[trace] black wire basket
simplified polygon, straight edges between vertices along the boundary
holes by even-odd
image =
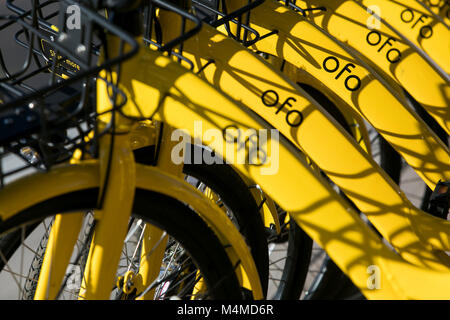
[[[248,25],[251,10],[264,2],[266,0],[249,0],[248,4],[230,12],[227,8],[227,0],[151,0],[144,11],[145,30],[144,33],[144,43],[163,52],[167,52],[169,56],[173,56],[182,64],[192,70],[195,66],[188,58],[183,55],[183,43],[201,30],[202,21],[216,28],[224,24],[229,36],[246,46],[250,46],[256,42],[261,38],[258,32]],[[171,30],[177,22],[175,20],[181,19],[180,30],[177,35],[164,36],[164,26],[160,22],[157,10],[165,10],[176,14],[171,22]],[[189,28],[185,27],[187,19],[194,23]],[[237,25],[234,29],[230,26],[233,24]]]
[[[228,0],[192,0],[193,7],[195,14],[205,22],[216,28],[222,25],[224,26],[228,36],[240,42],[247,47],[252,45],[261,39],[261,35],[249,25],[250,20],[251,10],[262,4],[266,0],[248,0],[246,5],[230,10],[229,8],[232,1]],[[231,28],[233,23],[236,28]]]
[[[311,12],[318,11],[322,11],[322,12],[327,10],[326,8],[321,6],[322,7],[308,8],[302,8],[296,5],[296,0],[281,0],[284,4],[286,6],[297,12],[301,13],[304,16],[306,16],[306,13]]]
[[[232,0],[192,0],[194,10],[195,14],[205,22],[216,28],[223,24],[228,35],[228,36],[240,42],[245,46],[248,47],[254,44],[260,40],[278,32],[275,30],[262,35],[250,26],[250,22],[251,10],[262,4],[266,0],[247,0],[247,4],[237,8],[233,8],[231,11],[228,9],[233,2]],[[312,8],[301,8],[297,6],[295,0],[282,0],[284,5],[295,11],[299,12],[305,16],[307,12],[314,11],[326,11],[326,8],[322,7]],[[234,24],[235,28],[230,27]]]
[[[113,80],[112,72],[119,74],[121,63],[130,58],[138,51],[138,44],[130,34],[117,27],[102,14],[100,9],[93,6],[94,1],[77,2],[72,0],[50,1],[24,1],[8,0],[5,8],[1,7],[0,24],[0,37],[2,41],[0,48],[0,188],[17,174],[29,168],[47,170],[55,164],[67,161],[73,157],[75,152],[96,156],[97,137],[106,132],[113,124],[107,124],[100,130],[98,125],[95,98],[95,81],[105,81],[108,88],[112,107],[108,112],[117,110],[126,103],[126,97],[118,88],[117,80]],[[99,61],[99,52],[106,43],[106,36],[119,38],[120,45],[116,53],[105,50],[106,54]],[[106,78],[99,75],[101,70],[105,70]]]
[[[145,44],[169,55],[175,57],[178,62],[185,65],[192,70],[194,66],[193,62],[184,56],[183,55],[183,42],[190,38],[199,32],[201,28],[201,20],[188,12],[189,10],[186,5],[187,1],[167,0],[169,1],[157,0],[151,0],[144,9],[144,35],[143,39]],[[157,12],[159,10],[163,10],[168,11],[174,14],[174,20],[180,20],[178,21],[173,21],[173,23],[179,22],[180,29],[178,34],[167,36],[169,37],[164,37],[163,27],[159,20]],[[188,20],[192,22],[189,29],[186,22],[187,22]]]

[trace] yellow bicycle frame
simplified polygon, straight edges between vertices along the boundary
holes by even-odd
[[[417,115],[404,99],[402,91],[392,82],[388,83],[382,78],[368,65],[350,53],[348,48],[343,46],[339,42],[317,26],[302,17],[297,13],[273,1],[269,0],[252,10],[250,17],[250,26],[256,30],[263,36],[275,30],[278,32],[262,39],[252,46],[255,50],[263,51],[283,59],[315,76],[319,80],[336,93],[350,106],[363,117],[392,145],[427,184],[433,189],[439,180],[447,180],[450,175],[450,163],[449,150]],[[348,90],[347,86],[354,90]]]
[[[322,178],[312,171],[302,155],[295,151],[284,138],[280,137],[278,148],[279,162],[277,174],[267,175],[262,173],[271,163],[265,163],[260,166],[233,163],[234,167],[251,180],[259,184],[263,190],[294,218],[330,255],[333,260],[346,272],[368,297],[376,298],[399,297],[417,297],[424,293],[426,285],[442,285],[443,278],[437,278],[441,275],[447,275],[448,268],[443,266],[439,272],[412,266],[404,262],[384,245],[362,221],[349,205],[338,196]],[[209,146],[226,159],[229,145],[226,140],[219,141],[205,134],[210,129],[221,131],[229,125],[234,125],[243,130],[267,128],[266,124],[246,108],[227,102],[224,97],[207,89],[206,85],[192,73],[179,67],[176,63],[162,57],[155,52],[142,51],[139,56],[125,63],[125,67],[136,72],[123,76],[123,88],[131,98],[125,112],[129,115],[148,115],[175,128],[183,128],[195,139],[201,139],[203,144]],[[390,280],[383,278],[384,288],[379,290],[368,290],[366,286],[368,261],[373,262],[382,269],[382,278],[387,271]],[[418,277],[425,277],[430,280],[420,290],[411,288],[411,283],[403,277],[407,274],[410,278],[414,273]],[[267,153],[276,142],[272,137],[267,142]],[[309,191],[306,197],[298,198],[298,190]],[[448,293],[441,290],[432,297],[442,297]],[[304,123],[315,122],[313,116],[305,118]],[[200,131],[196,121],[202,121]],[[143,109],[144,104],[155,108]],[[318,206],[323,210],[311,210]],[[246,152],[242,149],[236,152]],[[155,78],[159,80],[156,84]]]
[[[375,16],[376,12],[372,14],[355,2],[349,1],[302,0],[296,2],[297,6],[308,9],[324,7],[327,11],[314,11],[306,14],[309,19],[341,41],[351,46],[363,56],[366,60],[379,68],[377,71],[383,72],[385,76],[389,77],[403,87],[407,91],[428,111],[447,133],[450,133],[450,90],[448,74],[439,72],[422,51],[411,45],[398,36],[396,32]]]
[[[123,131],[114,140],[110,175],[102,210],[95,213],[96,227],[90,250],[81,288],[79,295],[81,299],[97,299],[109,297],[110,285],[104,285],[111,282],[114,277],[125,235],[134,193],[136,173],[134,159],[132,153],[132,145],[136,145],[136,141],[144,141],[150,137],[135,130],[131,136],[124,133],[131,128],[133,122],[128,119],[119,117],[117,124],[118,130]],[[255,266],[248,249],[242,238],[223,211],[215,207],[207,206],[195,199],[200,196],[182,190],[189,187],[182,186],[171,178],[166,184],[163,176],[157,176],[158,186],[150,190],[164,189],[163,193],[185,201],[198,211],[201,217],[207,221],[217,233],[224,246],[229,246],[228,252],[233,264],[240,260],[240,267],[237,274],[243,279],[245,286],[252,290],[255,298],[259,300],[263,297],[258,275]],[[75,244],[83,216],[81,213],[67,216],[57,215],[55,225],[50,234],[49,250],[46,251],[43,266],[35,296],[36,299],[56,298],[71,252],[69,248]],[[104,181],[105,167],[110,146],[108,141],[112,137],[106,136],[101,139],[99,168],[100,176],[99,181]],[[164,141],[168,136],[163,138],[164,144],[160,152],[163,160],[161,166],[163,171],[169,171],[178,175],[170,163],[170,142]],[[100,99],[99,103],[104,106],[109,104],[109,98],[106,89],[99,80],[98,87]],[[140,270],[144,282],[149,279],[147,276],[155,271],[150,268],[144,268]],[[138,172],[139,179],[145,177],[151,180],[152,176],[142,172]],[[5,212],[17,212],[20,208],[15,207]],[[114,41],[110,41],[110,50],[114,48]],[[111,114],[102,117],[108,121]]]
[[[279,171],[274,175],[264,175],[262,169],[270,169],[271,162],[257,166],[234,163],[235,168],[262,187],[282,208],[291,213],[291,217],[316,241],[328,252],[330,256],[363,292],[367,297],[375,299],[395,299],[416,298],[447,299],[449,296],[446,288],[450,282],[450,274],[445,271],[435,271],[413,266],[407,263],[394,253],[370,230],[349,205],[333,191],[326,181],[311,170],[305,159],[281,136],[279,143],[272,138],[267,141],[266,150],[273,150],[273,146],[278,146]],[[220,141],[213,141],[205,135],[206,130],[213,129],[221,131],[229,125],[235,125],[243,130],[251,128],[256,129],[268,128],[267,124],[243,106],[238,106],[214,90],[194,75],[168,59],[148,51],[141,50],[140,54],[132,60],[124,64],[124,70],[135,70],[134,74],[124,74],[123,88],[127,93],[130,99],[124,112],[129,115],[142,115],[142,107],[138,113],[137,106],[146,106],[145,114],[176,128],[182,128],[206,145]],[[21,210],[43,200],[68,192],[99,186],[100,174],[98,162],[93,160],[74,165],[66,165],[52,170],[47,174],[38,174],[25,178],[5,187],[0,194],[1,207],[0,217],[4,220]],[[152,188],[150,178],[144,175],[144,171],[153,169],[136,164],[136,187]],[[380,279],[381,287],[377,289],[367,287],[367,280],[370,275],[366,269],[371,266],[380,267]],[[213,148],[219,153],[226,157],[229,145],[226,140],[221,140],[223,149]],[[308,196],[299,197],[299,191],[309,190]],[[420,286],[410,281],[411,278],[420,279]],[[107,96],[99,96],[99,101],[107,102]],[[196,125],[196,121],[201,121],[202,125],[201,131]],[[211,205],[206,199],[205,206]]]
[[[274,138],[267,142],[267,150],[272,150],[273,145],[278,145],[279,172],[275,175],[265,175],[260,172],[270,164],[255,166],[235,164],[236,168],[250,179],[255,181],[293,217],[330,255],[368,297],[377,298],[419,298],[431,293],[435,298],[446,298],[448,293],[439,289],[450,281],[448,272],[436,272],[413,266],[405,262],[384,245],[377,237],[361,220],[351,207],[336,194],[325,181],[312,171],[303,156],[281,137],[279,146]],[[221,131],[229,125],[235,125],[241,129],[257,129],[269,127],[264,121],[243,106],[236,105],[196,77],[169,60],[147,50],[141,50],[140,54],[133,60],[124,64],[124,68],[133,71],[123,75],[122,85],[130,100],[124,110],[127,115],[142,116],[142,112],[153,119],[167,123],[175,128],[182,128],[206,145],[210,145],[226,158],[228,148],[217,148],[217,141],[206,138],[204,133],[209,129],[215,129]],[[1,211],[0,216],[3,220],[34,202],[48,197],[47,188],[55,189],[50,194],[56,195],[60,192],[83,187],[87,183],[79,183],[77,175],[68,174],[84,165],[68,166],[52,172],[48,175],[37,175],[23,180],[2,190],[0,197],[8,210]],[[348,151],[356,155],[359,150],[350,137],[345,135],[335,124],[320,112],[312,110],[303,120],[300,132],[310,139],[316,134],[313,129],[317,123],[326,123],[324,135],[330,133],[339,136],[345,148],[335,152],[339,157]],[[366,287],[367,267],[373,265],[380,266],[383,289],[373,290]],[[23,200],[19,205],[17,196],[10,198],[22,187],[28,186],[36,188],[39,182],[48,187],[41,189],[22,206]],[[104,90],[99,90],[99,106],[108,107],[108,98]],[[136,181],[131,181],[130,186],[138,186],[142,174],[141,166],[135,165]],[[426,280],[420,288],[411,284],[407,279],[412,276]],[[101,159],[100,164],[93,166],[98,170],[94,184],[99,187],[102,174]],[[56,183],[62,175],[74,178],[73,184]],[[308,196],[303,199],[298,198],[298,190],[308,190]],[[196,121],[201,121],[202,126],[200,133],[195,125]],[[108,211],[104,211],[97,219],[106,219]],[[361,172],[356,175],[372,175],[372,168],[367,172]],[[105,296],[106,293],[95,293],[86,297]],[[397,232],[409,234],[410,232],[398,228]],[[124,140],[119,143],[124,147],[130,142]],[[222,140],[222,146],[228,146],[227,140]],[[250,261],[246,271],[251,271],[252,267]],[[85,165],[81,170],[91,171]],[[91,256],[96,254],[94,245],[92,251]],[[329,172],[334,173],[333,168],[327,168]],[[96,278],[95,269],[91,274]],[[99,261],[103,258],[100,251]],[[323,210],[311,210],[318,207]],[[400,225],[394,224],[392,229]]]
[[[386,178],[385,173],[361,150],[356,150],[355,145],[341,129],[336,127],[336,123],[327,118],[326,113],[311,100],[307,100],[308,95],[251,53],[234,41],[222,35],[210,27],[204,26],[199,35],[185,42],[183,50],[184,55],[196,63],[196,69],[201,69],[205,79],[259,114],[277,129],[295,145],[305,152],[349,196],[362,211],[368,214],[371,220],[385,237],[391,241],[398,250],[408,256],[404,251],[406,247],[412,248],[413,237],[408,240],[393,237],[394,233],[389,224],[393,226],[395,220],[402,224],[406,222],[405,217],[409,216],[414,230],[426,230],[433,225],[434,230],[441,230],[444,235],[449,225],[420,212],[409,202],[396,185]],[[314,115],[308,124],[303,123],[297,128],[292,128],[285,119],[284,115],[280,117],[273,109],[277,109],[282,101],[293,101],[291,107],[303,113],[306,120],[310,114]],[[276,90],[280,103],[271,108],[264,104],[262,97],[271,90]],[[161,16],[159,21],[164,27],[169,20],[174,30],[178,30],[173,18]],[[442,249],[448,246],[449,240],[445,236],[437,242],[432,241],[437,248]],[[425,235],[418,232],[423,242],[428,244],[431,234]],[[380,218],[380,207],[386,215],[386,219],[393,219],[388,223]],[[380,203],[379,199],[384,199],[384,203],[396,203],[390,207]],[[361,176],[361,172],[370,172],[367,177]],[[206,68],[201,67],[213,60]],[[336,152],[336,150],[346,150],[342,153]],[[378,213],[371,213],[374,209]],[[332,151],[333,157],[329,157]],[[408,228],[405,224],[403,228]]]
[[[450,27],[450,3],[446,0],[424,0],[420,1],[418,0],[419,2],[423,4],[432,12],[438,17],[441,18],[442,22],[446,24],[448,28],[449,25]]]
[[[351,107],[346,102],[341,99],[339,95],[332,91],[325,85],[312,75],[303,69],[300,69],[286,61],[274,56],[270,55],[264,58],[268,62],[275,68],[283,73],[291,80],[300,85],[306,84],[321,92],[326,98],[336,106],[343,117],[350,130],[351,134],[364,150],[370,155],[372,154],[372,150],[371,143],[367,126],[363,119],[359,114],[355,113]]]
[[[444,24],[448,27],[449,26],[450,18],[450,3],[446,0],[416,0],[421,4],[431,13]]]
[[[380,18],[397,30],[399,32],[399,36],[403,36],[420,48],[424,50],[446,73],[450,73],[449,49],[450,45],[450,32],[447,26],[442,23],[426,10],[421,4],[414,0],[402,0],[398,1],[384,0],[354,0],[367,7],[377,7],[380,14]]]

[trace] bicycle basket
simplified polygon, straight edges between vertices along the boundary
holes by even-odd
[[[95,104],[95,81],[105,81],[109,89],[113,107],[108,112],[118,109],[125,103],[126,97],[118,88],[112,76],[100,77],[99,73],[104,69],[106,75],[110,75],[112,71],[119,73],[121,63],[136,53],[139,45],[130,35],[114,25],[85,2],[81,3],[72,0],[52,1],[20,1],[20,6],[13,0],[7,0],[8,13],[0,16],[0,36],[2,40],[0,51],[0,187],[29,168],[47,170],[53,165],[70,159],[78,149],[81,153],[91,152],[94,157],[97,137],[107,131],[97,129],[97,114]],[[104,45],[107,36],[118,38],[121,44],[117,53],[109,53],[99,62],[99,50]]]
[[[201,21],[193,15],[188,13],[186,8],[181,1],[180,3],[183,7],[180,7],[168,1],[156,0],[151,0],[144,10],[144,19],[145,23],[144,38],[144,42],[162,52],[167,52],[169,56],[174,56],[180,64],[185,64],[191,71],[195,65],[183,55],[183,42],[190,38],[200,31],[201,27]],[[179,34],[166,34],[160,22],[160,15],[161,11],[170,12],[171,24],[179,24]],[[188,20],[194,24],[188,29],[186,25]]]
[[[305,17],[307,12],[322,11],[322,12],[327,10],[326,8],[321,6],[322,7],[308,8],[302,8],[296,5],[296,1],[294,0],[281,0],[284,4],[286,6],[297,12],[301,13]]]
[[[240,42],[245,46],[251,46],[259,40],[261,39],[261,35],[255,30],[249,26],[251,10],[262,4],[266,0],[248,0],[246,5],[238,7],[234,7],[230,10],[231,5],[236,5],[236,3],[232,1],[222,0],[192,0],[194,10],[195,14],[205,22],[216,28],[223,25],[229,37],[230,37]]]

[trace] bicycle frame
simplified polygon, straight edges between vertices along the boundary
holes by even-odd
[[[136,72],[130,73],[129,78],[123,77],[123,83],[130,97],[134,98],[129,106],[128,114],[137,115],[137,106],[142,106],[144,101],[148,105],[154,105],[154,108],[149,108],[144,114],[153,115],[153,119],[167,123],[175,128],[183,128],[195,139],[202,139],[203,144],[210,146],[220,154],[226,157],[226,140],[221,149],[209,139],[201,135],[209,129],[222,130],[232,123],[243,129],[251,128],[258,129],[267,126],[259,121],[255,122],[258,117],[244,108],[233,105],[229,105],[224,109],[222,103],[222,98],[215,96],[204,88],[199,79],[186,70],[182,70],[178,65],[163,58],[157,54],[143,51],[141,56],[126,63],[129,68]],[[267,166],[255,167],[238,164],[234,164],[237,170],[260,185],[262,189],[295,219],[319,244],[324,245],[325,250],[329,249],[327,241],[321,240],[319,236],[309,222],[314,221],[314,225],[330,232],[330,239],[336,234],[331,231],[342,226],[340,216],[343,212],[337,214],[334,226],[329,225],[334,219],[324,218],[322,214],[328,215],[332,213],[315,210],[305,216],[309,217],[302,222],[305,215],[300,213],[299,208],[306,209],[317,200],[328,202],[331,191],[334,205],[346,203],[331,190],[329,186],[311,170],[309,166],[300,154],[287,145],[283,137],[280,137],[279,154],[279,172],[275,175],[267,175],[261,174],[261,169]],[[350,268],[342,261],[350,258],[345,253],[349,245],[335,240],[343,246],[338,249],[343,256],[331,250],[330,255],[338,264],[370,297],[374,293],[364,290],[361,275],[357,272],[362,272],[364,268],[358,270]],[[344,205],[347,219],[356,225],[362,227],[364,235],[373,234],[362,222],[348,205]],[[322,188],[327,189],[325,199],[320,196],[325,190],[319,191],[317,180],[313,185],[308,177],[314,176],[320,183]],[[155,75],[160,79],[165,78],[162,82],[149,86]],[[298,199],[297,190],[305,190],[305,199]],[[202,131],[196,126],[195,121],[202,121]],[[358,234],[352,241],[358,242],[362,237]],[[272,145],[273,141],[268,141],[267,151]],[[440,270],[447,270],[446,266],[442,265]],[[290,181],[289,188],[286,188],[286,181]],[[157,86],[159,94],[154,95]],[[365,247],[366,252],[370,252],[370,248]],[[215,101],[212,107],[210,101]],[[145,62],[146,68],[142,68]]]
[[[270,165],[268,163],[258,167],[241,164],[235,164],[236,169],[257,183],[290,214],[292,218],[328,252],[330,256],[364,293],[367,297],[376,299],[401,298],[420,298],[433,293],[433,298],[447,298],[449,293],[442,289],[450,278],[446,272],[427,270],[412,266],[393,253],[362,221],[350,205],[340,198],[322,178],[312,171],[302,155],[292,148],[282,136],[279,145],[279,172],[275,175],[261,175],[261,169]],[[153,119],[167,123],[175,128],[182,128],[207,145],[212,141],[205,139],[203,133],[209,129],[221,130],[230,124],[237,125],[242,129],[249,128],[269,128],[253,113],[232,103],[192,74],[175,63],[153,52],[141,50],[139,56],[126,63],[126,67],[139,66],[136,74],[129,74],[130,80],[134,79],[133,85],[124,78],[124,86],[131,98],[126,113],[137,115],[135,107],[145,101],[147,106],[154,106],[147,111],[149,116],[153,114]],[[99,186],[100,168],[96,161],[92,160],[56,168],[44,175],[39,174],[26,178],[6,187],[0,195],[3,204],[0,216],[4,221],[15,212],[41,200],[63,193],[79,189]],[[367,289],[367,267],[372,265],[380,266],[382,288],[378,290]],[[154,169],[136,164],[137,175],[136,185],[151,184],[150,179],[143,179],[142,171]],[[417,279],[426,278],[419,290],[409,283],[412,275]],[[298,190],[309,190],[306,197],[298,199]],[[195,121],[202,121],[203,126],[200,132],[195,125]],[[18,202],[18,189],[23,194],[30,195],[24,200],[22,196]],[[277,141],[268,140],[266,149],[271,150],[271,145]],[[155,77],[162,81],[156,81],[152,87],[145,83],[155,82]],[[99,102],[106,101],[108,97],[100,97]],[[216,150],[226,156],[226,150]],[[322,208],[311,213],[311,209],[318,207]],[[146,65],[145,71],[141,66],[144,61]],[[331,226],[329,221],[336,221]],[[211,107],[210,100],[215,102]],[[23,189],[31,191],[23,193]],[[222,141],[224,147],[228,144]],[[289,187],[285,188],[288,180]],[[204,205],[210,204],[207,200]],[[226,115],[222,111],[227,110]]]
[[[450,173],[449,150],[408,105],[403,96],[401,89],[378,76],[375,70],[362,61],[351,55],[348,48],[343,46],[334,38],[310,22],[302,18],[295,12],[273,1],[266,1],[251,12],[250,21],[250,26],[262,35],[270,34],[254,44],[252,48],[274,55],[291,63],[299,68],[304,68],[325,84],[335,92],[340,94],[342,99],[371,124],[403,157],[426,183],[433,189],[436,183],[441,179],[447,179]],[[360,87],[353,85],[353,91],[345,88],[345,81],[355,80],[357,78],[361,80]],[[378,104],[376,99],[383,96],[383,105]],[[343,73],[348,74],[347,79],[340,77]],[[328,71],[321,66],[325,63]],[[396,120],[402,118],[402,123]]]
[[[325,181],[312,171],[303,156],[282,137],[279,146],[279,171],[277,175],[265,175],[261,173],[261,168],[267,168],[269,163],[258,167],[239,164],[234,165],[241,173],[257,183],[274,199],[328,252],[330,256],[351,278],[366,296],[373,298],[419,298],[431,293],[437,298],[448,298],[448,293],[441,289],[450,281],[448,272],[427,270],[410,265],[393,253],[361,220],[351,207],[336,194]],[[155,120],[162,121],[175,128],[182,128],[206,145],[211,144],[211,140],[204,137],[205,131],[209,129],[222,130],[229,125],[237,125],[242,129],[271,128],[255,114],[225,98],[195,76],[169,60],[147,50],[141,50],[139,56],[124,65],[137,73],[124,74],[122,83],[130,98],[125,113],[129,115],[141,116],[137,108],[146,105],[145,114]],[[88,182],[79,179],[85,176],[79,173],[89,167],[84,161],[79,164],[53,170],[47,175],[36,175],[22,180],[2,190],[0,198],[6,207],[0,214],[1,219],[6,220],[13,213],[49,196],[47,192],[42,192],[42,185],[48,186],[49,193],[55,195],[91,186]],[[373,265],[380,266],[383,288],[379,290],[371,290],[366,287],[367,267]],[[100,186],[102,165],[101,161],[94,166],[97,173],[86,172],[94,186]],[[17,192],[27,186],[33,191],[25,194],[37,194],[30,196],[31,200],[18,199]],[[408,281],[411,276],[427,279],[419,289]],[[108,97],[105,91],[99,90],[99,106],[108,106]],[[139,187],[142,167],[136,164],[136,183],[131,183]],[[298,199],[298,190],[309,191],[304,199]],[[199,133],[194,121],[202,121],[203,127]],[[276,140],[268,140],[266,150],[271,150],[272,144],[276,144]],[[226,157],[226,150],[214,149]],[[108,210],[97,218],[106,219]],[[310,211],[318,206],[324,210]],[[350,139],[337,129],[338,134]],[[123,140],[124,147],[130,143]],[[225,139],[222,146],[228,145]],[[331,226],[329,221],[336,221]],[[288,180],[289,187],[285,188]],[[145,63],[146,69],[141,67]],[[73,177],[73,181],[66,178]]]
[[[415,230],[423,243],[431,243],[439,249],[446,248],[449,242],[445,236],[436,242],[431,234],[421,230],[441,230],[444,235],[449,225],[439,220],[430,219],[428,215],[413,207],[400,190],[375,163],[370,157],[357,147],[341,128],[336,128],[336,123],[328,119],[323,109],[318,106],[301,90],[233,40],[222,35],[210,27],[205,26],[198,35],[184,43],[183,54],[196,63],[196,69],[201,69],[203,77],[226,93],[256,112],[277,129],[295,145],[305,152],[353,201],[362,211],[368,214],[370,220],[395,247],[406,255],[405,248],[410,246],[413,237],[407,241],[408,245],[400,244],[394,237],[395,231],[386,226],[390,225],[380,219],[380,207],[389,218],[391,226],[396,219],[406,229]],[[264,93],[276,89],[280,101],[296,101],[291,106],[305,114],[316,114],[309,124],[302,123],[298,128],[293,128],[267,106],[261,98]],[[165,21],[171,21],[174,30],[178,30],[173,18],[168,16],[159,18],[163,27]],[[387,203],[396,204],[387,207],[378,201],[383,197]],[[331,160],[330,150],[346,150],[342,153],[334,152]],[[201,66],[214,59],[206,68]],[[404,224],[409,219],[410,227]],[[362,172],[369,173],[362,177]],[[303,129],[304,124],[308,129]],[[422,263],[414,259],[416,263]]]
[[[417,1],[419,2],[427,7],[428,10],[433,13],[448,27],[450,24],[450,3],[446,0],[440,0],[436,1],[430,0],[425,0],[423,1]]]
[[[380,13],[380,18],[391,25],[397,30],[399,35],[409,40],[417,46],[425,51],[446,73],[450,73],[450,63],[448,57],[448,49],[450,45],[450,38],[448,26],[444,25],[441,21],[428,12],[421,4],[414,0],[388,1],[390,0],[358,0],[359,3],[366,7],[372,7],[377,6]]]
[[[335,93],[332,91],[312,75],[303,69],[300,69],[286,61],[274,56],[270,55],[264,59],[272,66],[287,76],[290,80],[299,85],[305,84],[319,91],[331,102],[335,105],[345,120],[345,122],[350,130],[352,136],[369,155],[372,155],[372,148],[368,130],[363,118],[358,114],[354,112],[352,108]]]
[[[341,41],[349,44],[366,59],[378,67],[380,71],[407,90],[441,126],[445,130],[450,134],[450,115],[448,106],[450,102],[448,95],[449,85],[449,79],[448,74],[444,72],[419,48],[410,41],[405,41],[392,29],[382,21],[378,20],[376,12],[372,12],[353,1],[338,1],[306,0],[296,2],[297,6],[310,9],[326,8],[322,11],[313,11],[315,14],[307,14],[308,18]]]
[[[97,299],[109,297],[110,286],[103,284],[110,283],[114,278],[117,264],[125,235],[136,185],[136,168],[132,151],[132,138],[126,133],[131,129],[133,122],[119,115],[117,121],[116,126],[120,134],[113,137],[107,135],[101,138],[100,149],[98,183],[100,194],[105,193],[104,198],[100,201],[102,205],[101,210],[97,210],[94,217],[97,222],[79,295],[81,299]],[[233,263],[240,261],[241,265],[238,274],[246,286],[252,290],[256,299],[263,297],[258,275],[249,251],[242,238],[227,217],[224,212],[217,208],[201,206],[191,190],[190,199],[180,194],[180,186],[172,180],[165,185],[162,177],[158,177],[158,185],[174,189],[170,196],[178,199],[182,198],[202,212],[208,211],[201,215],[210,225],[221,224],[216,227],[220,240],[231,247],[228,252]],[[41,299],[52,297],[56,297],[71,251],[67,252],[70,245],[74,245],[81,224],[82,216],[74,217],[75,222],[58,214],[55,228],[51,233],[51,242],[45,255],[45,259],[36,292],[36,298]],[[162,171],[170,171],[174,174],[174,166],[166,166],[167,160],[162,163]],[[108,90],[103,87],[103,103],[109,102]],[[114,50],[119,45],[111,40],[109,49]],[[108,123],[112,114],[100,116]],[[13,212],[23,207],[8,208],[7,212]],[[139,172],[139,176],[150,178],[145,172]],[[171,151],[165,145],[160,152]],[[143,268],[143,272],[150,273],[154,271]],[[108,183],[103,185],[105,178],[108,174]],[[56,256],[59,263],[54,263]],[[213,213],[213,221],[209,221]]]

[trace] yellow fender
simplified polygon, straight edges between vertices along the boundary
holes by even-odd
[[[341,41],[351,46],[365,58],[378,68],[378,70],[407,90],[412,97],[417,101],[428,111],[447,133],[450,133],[450,92],[449,77],[446,72],[441,72],[423,51],[401,37],[383,21],[378,20],[376,16],[378,12],[376,7],[372,7],[373,13],[354,1],[320,0],[300,0],[295,3],[302,8],[326,8],[326,11],[314,11],[306,14],[307,18]],[[447,46],[447,57],[450,50]]]
[[[431,243],[438,249],[443,249],[450,245],[448,234],[450,223],[443,223],[426,219],[428,215],[415,208],[401,191],[363,150],[359,149],[355,142],[333,119],[329,119],[325,111],[297,86],[291,82],[282,74],[274,70],[266,63],[244,48],[238,43],[208,26],[204,26],[198,35],[184,43],[184,55],[194,61],[197,68],[202,70],[202,76],[227,94],[256,112],[277,129],[296,146],[302,150],[336,183],[369,218],[383,235],[387,239],[406,257],[415,263],[423,264],[422,260],[406,252],[417,252],[413,248],[417,245],[417,250],[427,252],[415,234],[427,245]],[[287,110],[291,109],[305,116],[300,126],[294,126],[286,120],[289,115],[289,110],[280,116],[277,111],[282,109],[285,103]],[[270,92],[274,96],[278,96],[279,103],[274,104],[268,103],[264,96]],[[403,237],[396,237],[396,231],[400,228],[411,231]],[[442,230],[437,239],[436,233],[422,232],[430,229],[424,225]],[[193,80],[185,81],[186,92],[193,91],[187,88],[197,86]],[[309,190],[298,190],[305,198],[311,194]],[[203,95],[204,103],[216,100]],[[162,74],[163,71],[147,71],[151,74]],[[215,60],[206,67],[202,68],[209,60]],[[142,83],[152,80],[144,77]],[[175,85],[177,92],[181,89],[180,85]],[[227,107],[227,114],[231,114],[231,109]],[[161,25],[168,22],[161,19]],[[153,69],[153,65],[148,65],[149,70]],[[430,253],[430,262],[434,259]],[[181,76],[177,81],[181,83]]]
[[[448,149],[411,108],[403,98],[401,90],[377,75],[376,71],[364,62],[349,53],[349,48],[345,47],[318,26],[303,18],[298,13],[273,1],[269,0],[252,10],[250,17],[250,26],[258,31],[262,36],[276,30],[278,34],[273,34],[257,42],[253,48],[277,56],[288,61],[299,68],[304,68],[334,91],[356,111],[362,115],[405,159],[432,190],[439,180],[449,180],[450,174],[450,154]]]
[[[218,236],[221,241],[227,248],[227,252],[234,264],[240,261],[241,266],[239,275],[241,279],[249,278],[244,282],[244,286],[251,290],[255,299],[263,299],[262,289],[257,270],[248,247],[245,242],[242,236],[227,216],[225,212],[216,206],[200,192],[180,178],[165,173],[155,168],[141,165],[137,165],[137,187],[158,192],[179,200],[190,205],[208,224]]]
[[[450,26],[450,3],[446,0],[418,0],[419,2],[423,4],[432,12],[440,18],[441,18],[442,22],[446,24],[447,28],[448,27]]]
[[[390,0],[355,0],[366,7],[379,7],[380,17],[394,28],[403,36],[409,40],[415,45],[420,48],[428,54],[446,73],[450,73],[450,62],[449,58],[450,38],[450,32],[447,26],[437,19],[424,8],[421,4],[414,0],[388,1]]]
[[[248,248],[240,234],[222,210],[215,206],[197,190],[179,178],[167,174],[155,168],[136,164],[136,187],[161,193],[187,203],[206,221],[217,234],[224,245],[229,245],[227,252],[233,261],[241,261],[242,269],[249,278],[249,284],[255,299],[263,299],[262,292],[257,271]],[[83,161],[78,164],[68,164],[53,168],[50,172],[44,174],[38,173],[12,183],[3,189],[0,195],[0,199],[5,200],[0,210],[1,221],[5,221],[15,214],[35,204],[59,195],[86,189],[99,188],[99,162],[95,160]]]

